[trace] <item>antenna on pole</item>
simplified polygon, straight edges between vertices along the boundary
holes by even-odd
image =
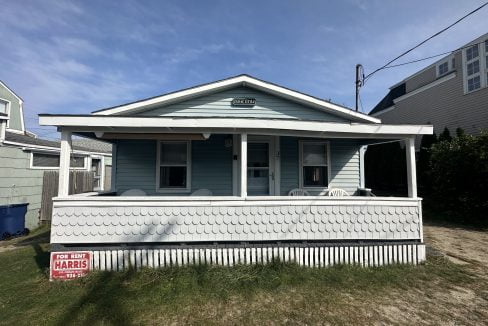
[[[363,72],[363,68],[361,64],[357,64],[356,66],[356,70],[355,89],[355,111],[358,112],[359,108],[359,94],[360,88],[362,85]]]

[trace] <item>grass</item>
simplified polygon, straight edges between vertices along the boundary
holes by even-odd
[[[388,298],[396,298],[409,292],[420,293],[434,286],[447,289],[452,286],[469,286],[477,281],[476,276],[460,266],[452,264],[442,258],[431,258],[422,266],[395,266],[365,269],[352,266],[341,266],[325,269],[310,269],[291,264],[276,263],[269,265],[237,266],[231,268],[204,266],[121,272],[104,272],[92,273],[89,277],[69,282],[48,282],[48,269],[49,259],[48,244],[31,240],[28,247],[0,253],[0,324],[51,324],[58,325],[81,324],[121,325],[144,324],[250,324],[291,323],[310,324],[321,323],[344,324],[368,324],[382,318],[382,311],[367,308]],[[31,235],[35,239],[44,239],[42,231]]]

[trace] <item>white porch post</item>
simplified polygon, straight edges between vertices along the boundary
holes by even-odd
[[[59,175],[58,192],[58,196],[62,197],[63,196],[68,196],[69,192],[69,173],[70,163],[71,141],[71,132],[67,131],[61,131],[61,147],[60,158]]]
[[[417,183],[416,170],[415,147],[415,137],[410,137],[405,140],[406,149],[407,169],[408,194],[409,197],[413,198],[417,198]]]
[[[240,186],[241,184],[240,192],[240,196],[242,197],[246,197],[247,195],[247,135],[246,133],[242,133],[240,138],[241,140],[241,144],[240,148],[241,152],[240,159],[241,157],[240,166],[240,175],[241,179]]]

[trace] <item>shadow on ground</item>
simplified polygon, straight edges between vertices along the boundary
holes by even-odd
[[[133,324],[132,317],[125,309],[124,302],[130,294],[125,285],[134,275],[135,270],[130,270],[124,273],[117,273],[103,272],[92,275],[85,287],[87,287],[87,292],[76,301],[70,307],[55,323],[56,325],[83,324],[90,325],[97,323],[119,325],[129,325]]]

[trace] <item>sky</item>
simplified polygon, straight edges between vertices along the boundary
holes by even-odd
[[[355,65],[361,62],[367,74],[480,5],[485,0],[434,0],[384,1],[370,0],[316,1],[310,0],[282,1],[211,1],[184,0],[176,1],[122,1],[0,0],[0,79],[24,99],[24,112],[27,129],[44,138],[57,138],[59,134],[52,128],[38,126],[38,113],[84,113],[225,78],[243,73],[350,107],[354,107],[354,91]],[[488,6],[398,61],[405,62],[456,49],[488,31]],[[369,112],[382,98],[391,86],[437,59],[381,71],[374,75],[361,90],[362,112]]]

